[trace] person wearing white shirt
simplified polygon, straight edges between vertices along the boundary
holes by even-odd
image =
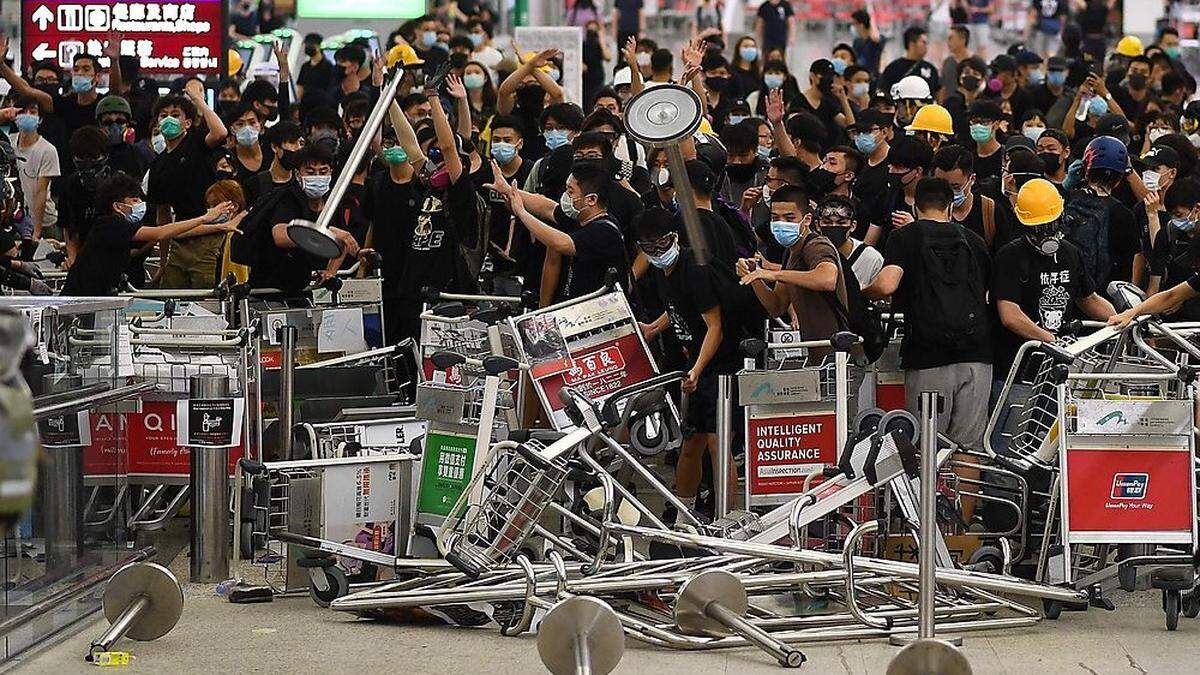
[[[467,23],[468,37],[471,41],[474,48],[470,59],[477,62],[494,72],[503,57],[502,53],[492,45],[492,26],[487,22],[476,19]]]

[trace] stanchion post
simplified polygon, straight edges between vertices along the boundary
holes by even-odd
[[[716,416],[717,446],[717,459],[713,474],[713,482],[715,499],[714,518],[721,518],[727,515],[730,509],[729,475],[732,458],[733,418],[733,402],[732,397],[734,375],[721,373],[718,377],[718,396]]]
[[[920,392],[919,406],[921,429],[921,493],[919,543],[919,581],[918,638],[933,638],[935,633],[935,618],[936,568],[936,516],[937,444],[940,407],[937,392]]]
[[[279,428],[279,444],[281,455],[286,461],[292,459],[292,441],[295,353],[297,337],[297,327],[287,324],[279,326],[279,340],[281,347],[281,369],[280,373],[279,398],[277,408]]]
[[[41,502],[44,516],[46,571],[61,571],[75,568],[82,549],[83,515],[83,481],[82,448],[74,447],[45,448],[44,472],[42,476]],[[47,393],[61,393],[79,389],[83,383],[82,377],[76,374],[46,375],[44,388]]]
[[[191,582],[222,582],[229,577],[230,531],[228,460],[229,448],[190,447],[191,536],[189,573]],[[189,382],[189,394],[191,399],[223,399],[231,396],[228,376],[216,374],[193,375]]]

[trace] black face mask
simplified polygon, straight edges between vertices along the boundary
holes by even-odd
[[[1132,74],[1128,76],[1128,81],[1130,89],[1138,91],[1145,89],[1147,85],[1148,80],[1147,76],[1139,73],[1140,74]]]
[[[298,155],[298,151],[284,149],[279,156],[280,165],[285,169],[291,171],[296,170],[296,156]]]
[[[906,174],[889,173],[887,178],[888,188],[893,191],[898,192],[902,192],[904,189],[904,183],[903,179]]]
[[[60,90],[60,85],[57,83],[43,83],[35,85],[35,88],[52,96],[57,95]]]
[[[731,163],[726,165],[726,172],[730,179],[736,183],[747,183],[753,179],[757,171],[757,166],[755,163],[745,164],[735,164]]]
[[[305,54],[310,57],[314,56],[318,52],[318,48],[313,45],[306,45],[304,49]]]
[[[237,106],[239,102],[236,100],[225,100],[217,99],[215,102],[215,110],[219,115],[223,117],[233,110],[233,108]]]
[[[962,87],[968,91],[974,92],[978,90],[981,83],[981,79],[974,76],[964,76],[961,81]]]
[[[705,77],[705,83],[706,87],[711,90],[720,93],[725,92],[730,82],[730,78],[722,77]]]
[[[1052,174],[1058,171],[1061,165],[1062,158],[1059,154],[1046,152],[1047,153],[1038,153],[1038,156],[1044,164],[1046,174]]]
[[[821,227],[820,230],[823,235],[827,237],[834,246],[840,246],[848,239],[850,228],[844,227]]]
[[[808,178],[809,185],[814,192],[814,196],[822,196],[826,194],[834,188],[837,180],[837,174],[823,168],[819,168],[810,172]]]
[[[76,162],[77,174],[84,189],[93,192],[98,188],[100,184],[110,176],[111,172],[105,160],[101,159],[85,163]]]

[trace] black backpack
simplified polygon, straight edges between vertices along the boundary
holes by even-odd
[[[271,238],[271,231],[275,223],[268,222],[277,204],[290,193],[290,185],[280,185],[260,195],[250,207],[240,226],[240,232],[235,232],[230,242],[230,260],[235,263],[253,267],[259,262],[261,253],[274,245]]]
[[[1083,189],[1072,192],[1066,202],[1062,217],[1062,228],[1066,238],[1077,246],[1080,252],[1084,267],[1093,283],[1102,288],[1110,276],[1112,265],[1109,244],[1109,223],[1111,206],[1108,198],[1097,195],[1089,190]]]
[[[962,348],[964,342],[970,342],[979,334],[988,330],[989,318],[986,300],[986,283],[965,231],[960,228],[940,228],[933,232],[926,222],[909,225],[920,227],[920,271],[911,301],[914,307],[919,309],[919,315],[906,322],[905,329],[926,349],[943,349],[955,353]]]
[[[852,269],[852,265],[866,245],[861,245],[849,258],[841,257],[842,275],[846,289],[847,303],[844,307],[834,292],[822,294],[839,317],[839,322],[848,330],[859,336],[862,340],[863,351],[868,363],[873,363],[878,360],[888,345],[888,341],[879,310],[863,294],[857,278]]]

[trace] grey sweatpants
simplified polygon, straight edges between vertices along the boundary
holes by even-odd
[[[925,391],[935,391],[945,400],[939,419],[939,431],[960,445],[971,449],[982,450],[984,433],[989,416],[989,402],[992,374],[992,364],[978,363],[960,363],[926,369],[905,370],[905,388],[906,408],[914,415],[919,415],[919,394]]]

